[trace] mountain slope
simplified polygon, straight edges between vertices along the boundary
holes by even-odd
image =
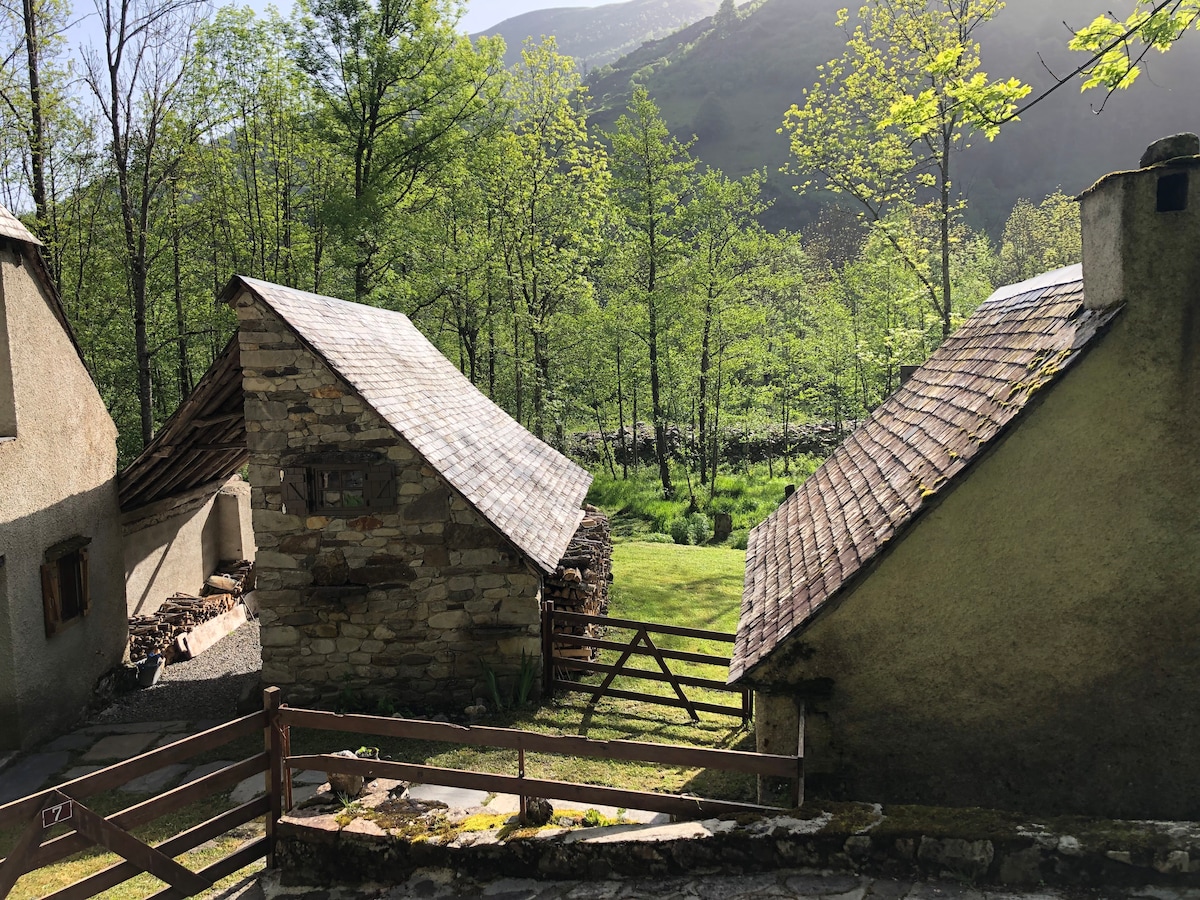
[[[846,36],[833,25],[842,0],[766,0],[752,13],[718,34],[709,20],[647,46],[591,75],[588,82],[597,107],[592,121],[608,129],[626,104],[634,79],[646,86],[677,136],[698,136],[692,152],[733,176],[766,166],[776,205],[767,216],[770,226],[796,228],[810,221],[823,198],[799,197],[790,188],[796,180],[777,171],[788,161],[787,138],[776,133],[785,111],[816,78],[816,66],[842,53]],[[979,136],[960,158],[958,186],[971,199],[971,220],[996,232],[1019,196],[1038,200],[1058,187],[1077,194],[1106,172],[1135,165],[1144,147],[1158,137],[1183,130],[1200,130],[1200,99],[1191,87],[1200,82],[1200,39],[1188,34],[1171,54],[1151,56],[1147,73],[1133,88],[1110,98],[1102,115],[1092,113],[1104,94],[1095,92],[1080,96],[1078,85],[1067,85],[1006,128],[994,143]],[[1081,26],[1107,8],[1103,0],[1009,0],[1008,7],[979,31],[984,70],[994,77],[1016,75],[1040,88],[1052,81],[1043,64],[1064,74],[1082,61],[1065,48],[1069,33],[1063,22]]]
[[[505,61],[507,66],[519,62],[522,45],[526,39],[552,35],[556,37],[559,51],[574,58],[583,73],[617,59],[633,50],[646,41],[670,34],[716,12],[720,0],[628,0],[597,7],[567,7],[538,10],[513,17],[473,37],[499,35],[504,38],[507,46]]]

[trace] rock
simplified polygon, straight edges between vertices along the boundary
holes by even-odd
[[[328,782],[334,792],[350,799],[357,797],[361,794],[365,783],[364,777],[360,775],[348,775],[336,773],[327,773]],[[359,758],[352,750],[343,750],[334,755],[355,759]]]
[[[552,804],[544,798],[530,798],[526,804],[526,819],[527,823],[538,827],[548,824],[553,816],[554,812]]]
[[[730,514],[718,512],[714,517],[714,540],[720,542],[726,540],[730,535],[732,531],[732,519]]]
[[[1142,155],[1139,167],[1144,168],[1176,158],[1200,155],[1200,137],[1192,133],[1180,133],[1160,139],[1151,144]]]

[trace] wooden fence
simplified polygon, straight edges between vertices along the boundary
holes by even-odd
[[[43,900],[84,900],[146,871],[170,885],[152,896],[158,900],[174,900],[203,892],[223,877],[268,854],[270,836],[251,841],[217,861],[193,873],[173,858],[273,810],[271,794],[249,801],[186,830],[153,847],[133,835],[130,831],[209,796],[226,793],[244,778],[270,771],[270,751],[265,751],[104,817],[85,805],[87,798],[119,787],[133,779],[252,735],[263,735],[271,715],[266,711],[249,715],[43,791],[0,805],[0,829],[25,826],[16,844],[0,865],[0,898],[6,897],[22,874],[57,862],[97,844],[123,857],[123,861],[51,893]],[[50,830],[63,825],[72,830],[51,839]]]
[[[589,805],[611,805],[688,817],[747,812],[779,812],[779,808],[741,802],[532,778],[526,774],[526,753],[554,754],[734,772],[792,781],[791,806],[803,802],[803,747],[793,756],[617,740],[599,741],[575,735],[548,735],[509,729],[294,709],[280,704],[279,688],[266,689],[263,710],[63,784],[0,806],[0,829],[25,824],[25,828],[8,857],[0,861],[0,900],[5,898],[22,875],[98,844],[125,860],[47,895],[54,900],[84,900],[146,871],[170,885],[152,896],[157,900],[180,900],[209,889],[217,880],[263,857],[273,865],[278,822],[291,807],[291,772],[297,770],[391,777],[408,781],[519,795],[523,818],[528,797],[536,797]],[[384,760],[352,758],[327,753],[292,755],[292,727],[518,751],[515,774],[498,774]],[[256,733],[264,736],[265,751],[105,817],[87,808],[83,800],[157,770]],[[129,831],[198,800],[226,792],[243,779],[263,772],[266,795],[217,815],[152,847]],[[196,872],[186,868],[173,858],[263,815],[266,834]],[[48,839],[50,830],[58,825],[74,830]]]
[[[733,644],[735,634],[555,610],[551,602],[543,608],[542,625],[545,693],[550,696],[559,691],[591,693],[590,706],[604,697],[627,699],[687,710],[693,720],[699,720],[698,711],[739,717],[745,724],[753,715],[752,690],[730,686],[723,680],[678,674],[671,670],[667,660],[687,662],[710,666],[727,675],[730,661],[729,657],[658,647],[651,634],[675,636]],[[669,684],[673,688],[674,697],[615,688],[611,685],[617,676]],[[740,702],[736,706],[697,701],[688,696],[685,687],[737,694]],[[591,648],[619,652],[617,660],[610,665],[570,654],[563,648]],[[585,632],[590,626],[634,631],[633,637],[626,642],[591,636]],[[604,674],[599,685],[586,684],[562,676],[564,671]],[[658,670],[637,668],[629,663],[632,656],[653,657]],[[573,627],[584,633],[562,630],[562,626]]]

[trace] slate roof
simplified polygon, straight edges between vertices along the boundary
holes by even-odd
[[[459,492],[502,533],[545,572],[554,570],[582,519],[582,504],[592,476],[530,433],[484,395],[401,313],[304,292],[249,278],[237,276],[224,293],[229,299],[241,285],[272,309]]]
[[[891,542],[1006,430],[1039,392],[1052,385],[1119,310],[1092,311],[1084,307],[1081,267],[1073,266],[997,291],[892,395],[840,445],[824,464],[789,498],[749,535],[742,607],[729,678],[732,683],[761,663],[781,641],[801,628]]]
[[[33,235],[14,214],[0,205],[0,236],[9,238],[36,246],[42,246],[42,242]]]

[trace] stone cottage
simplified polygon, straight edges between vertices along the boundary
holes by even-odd
[[[888,802],[987,806],[1027,811],[1146,818],[1194,818],[1200,802],[1200,615],[1200,469],[1195,460],[1200,443],[1200,138],[1185,135],[1151,146],[1139,170],[1106,176],[1082,196],[1083,264],[999,290],[770,517],[750,534],[743,605],[730,681],[756,687],[759,749],[791,751],[802,726],[810,791],[820,796]]]
[[[541,672],[539,601],[541,579],[558,564],[581,520],[590,475],[526,431],[474,387],[402,314],[237,276],[223,295],[237,310],[257,562],[264,681],[283,686],[290,699],[312,700],[346,692],[413,710],[457,706],[490,695],[486,685],[490,671],[507,691],[522,673]]]
[[[4,480],[0,500],[0,750],[29,747],[79,716],[101,676],[122,661],[126,639],[126,612],[116,474],[116,430],[89,373],[40,254],[40,242],[10,213],[0,206],[0,472]]]

